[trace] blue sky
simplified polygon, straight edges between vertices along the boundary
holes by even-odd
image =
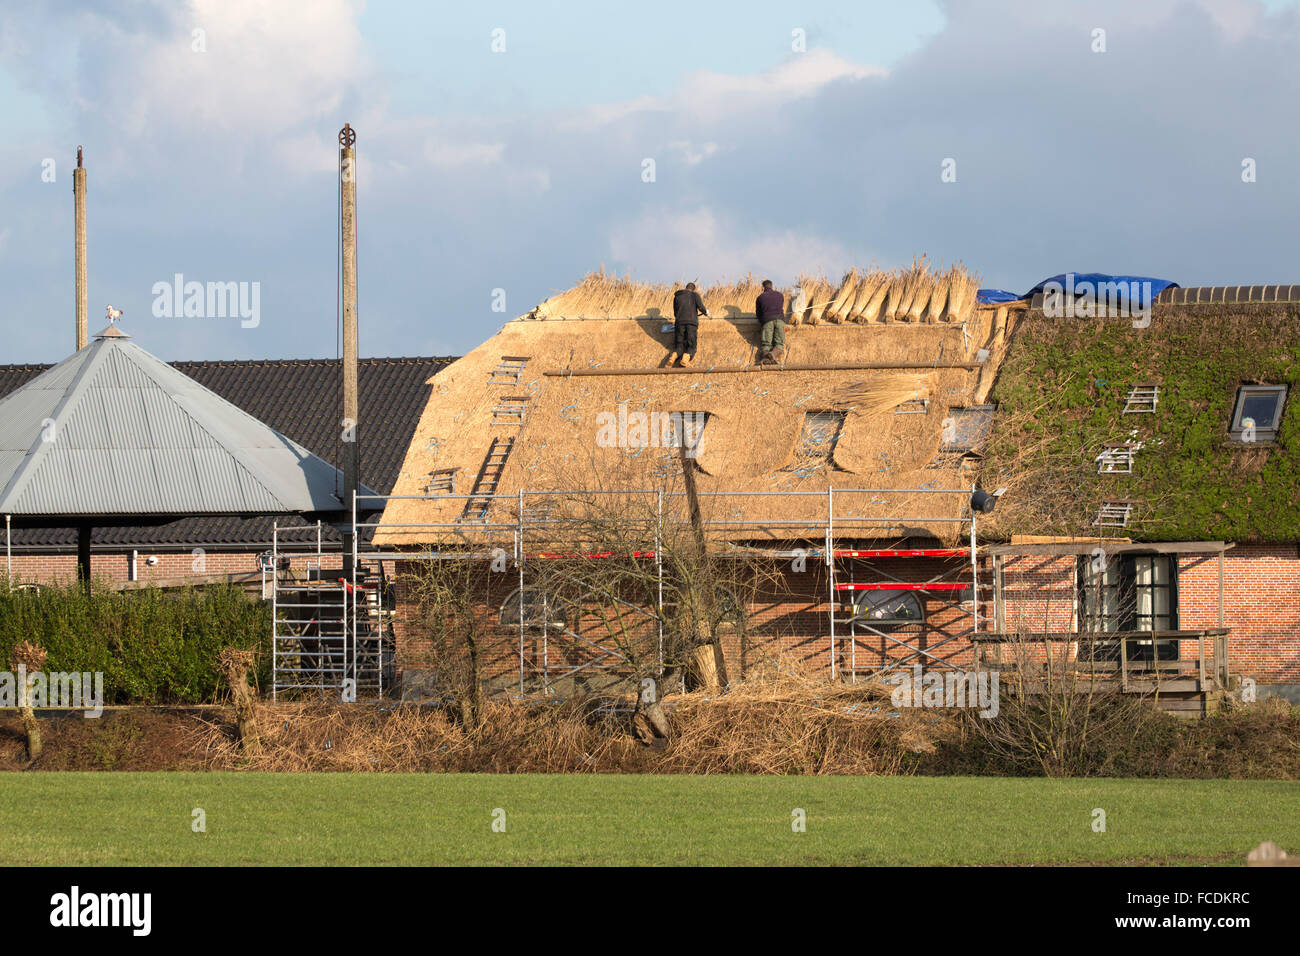
[[[362,354],[462,354],[547,296],[601,265],[653,281],[733,279],[754,270],[788,282],[801,272],[908,263],[916,253],[974,268],[988,285],[1020,290],[1067,269],[1149,274],[1188,284],[1299,282],[1293,236],[1300,205],[1300,132],[1287,119],[1300,94],[1300,13],[1283,0],[912,0],[890,3],[431,4],[348,0],[145,0],[129,4],[42,0],[0,9],[0,280],[5,290],[1,362],[58,361],[73,348],[71,165],[83,143],[89,171],[89,268],[92,329],[111,301],[140,345],[169,360],[335,355],[336,131],[347,120],[358,130]],[[154,316],[152,288],[179,273],[189,281],[259,283],[261,321]],[[957,182],[941,182],[940,164],[955,159]],[[490,49],[495,28],[505,30],[505,52]],[[506,293],[505,313],[491,309],[496,289]],[[1255,163],[1256,181],[1242,182],[1245,160]],[[642,180],[645,160],[655,161],[655,181]],[[1095,30],[1105,30],[1106,51],[1095,51]]]

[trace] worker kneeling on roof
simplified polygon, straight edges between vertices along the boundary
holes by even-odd
[[[675,363],[683,367],[689,367],[693,362],[697,349],[699,315],[709,316],[694,283],[686,283],[685,288],[676,291],[673,298],[674,326],[674,348],[667,361],[670,366]]]
[[[765,279],[762,283],[763,291],[756,297],[755,314],[761,328],[760,354],[758,364],[779,364],[783,358],[785,341],[784,302],[784,295],[774,288],[771,279]]]

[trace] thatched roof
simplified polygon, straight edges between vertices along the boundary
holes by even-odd
[[[920,262],[902,275],[856,270],[837,283],[807,279],[795,286],[787,353],[782,371],[753,371],[759,328],[750,316],[757,280],[702,290],[711,312],[728,318],[701,322],[698,368],[677,374],[657,371],[671,345],[670,286],[652,287],[597,275],[536,308],[439,374],[393,493],[422,497],[389,504],[379,544],[427,544],[446,539],[445,533],[396,525],[456,521],[465,504],[428,492],[454,473],[456,492],[469,493],[495,435],[517,438],[495,491],[682,487],[681,461],[671,449],[598,446],[595,440],[600,412],[696,411],[709,416],[694,473],[715,538],[810,538],[825,516],[827,488],[893,489],[836,500],[837,534],[951,537],[960,525],[911,520],[963,514],[961,496],[902,494],[900,488],[1007,487],[995,513],[981,521],[981,535],[1122,536],[1140,541],[1300,541],[1300,419],[1292,408],[1300,383],[1300,305],[1279,303],[1194,305],[1159,302],[1148,327],[1123,319],[1048,319],[1020,302],[991,308],[974,305],[974,277],[953,269],[939,279]],[[1242,384],[1283,384],[1292,389],[1274,441],[1247,445],[1228,435],[1238,389]],[[987,404],[998,407],[983,458],[957,452],[943,426],[950,409]],[[843,424],[829,458],[804,453],[808,411],[844,412]],[[1125,399],[1141,383],[1157,383],[1160,397],[1155,414],[1124,414]],[[1135,446],[1131,472],[1099,473],[1098,457],[1110,446]],[[494,410],[506,397],[520,400],[524,425],[492,425]],[[504,358],[527,359],[515,385],[489,385]],[[1107,502],[1129,507],[1125,527],[1098,527],[1098,512]],[[513,522],[514,503],[497,502],[488,520]],[[923,414],[895,414],[907,399],[929,400]],[[845,368],[876,363],[909,368]],[[741,497],[737,491],[783,493]],[[972,370],[950,366],[980,360]],[[635,374],[588,374],[633,369]]]
[[[788,330],[785,369],[756,371],[758,325],[752,318],[702,319],[697,367],[688,371],[661,371],[672,342],[671,325],[660,319],[516,321],[430,380],[433,390],[393,493],[421,498],[390,502],[375,541],[384,545],[428,544],[447,539],[450,532],[398,526],[426,523],[455,524],[466,503],[439,494],[451,481],[457,494],[469,494],[496,438],[515,438],[495,491],[500,496],[531,490],[681,488],[682,464],[677,450],[658,447],[602,447],[597,441],[601,413],[702,412],[709,416],[693,471],[715,537],[777,540],[820,535],[827,488],[920,489],[971,487],[970,460],[940,450],[948,409],[984,403],[1005,344],[1006,310],[963,309],[963,321],[819,325]],[[864,537],[955,536],[961,525],[912,519],[961,516],[966,508],[965,496],[880,491],[837,498],[837,534],[859,529]],[[828,458],[808,442],[806,412],[842,412],[844,421]],[[514,521],[514,501],[497,501],[488,521]],[[901,404],[914,398],[918,414],[895,414]],[[492,422],[516,420],[513,405],[522,406],[523,425]],[[540,499],[525,502],[526,512],[541,507]],[[770,492],[743,497],[722,492]],[[526,358],[521,373],[508,370]],[[908,367],[862,368],[873,364]]]
[[[1300,381],[1300,305],[1156,305],[1149,327],[1135,327],[1132,319],[1052,319],[1033,313],[1022,319],[991,396],[999,408],[984,467],[984,483],[1008,487],[996,513],[981,528],[993,534],[1123,535],[1146,541],[1207,540],[1274,542],[1300,542],[1300,418],[1294,405]],[[1240,385],[1283,384],[1291,388],[1275,441],[1250,444],[1232,440],[1228,430]],[[1109,445],[1134,445],[1131,473],[1100,473],[1097,457]],[[1123,413],[1128,395],[1140,383],[1153,383],[1160,391],[1155,413]],[[1126,503],[1132,509],[1123,529],[1093,526],[1105,502]]]

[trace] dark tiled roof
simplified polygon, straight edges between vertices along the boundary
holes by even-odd
[[[172,366],[327,461],[338,464],[340,431],[340,361],[335,359],[250,360],[246,361],[180,361]],[[413,433],[429,397],[428,380],[454,358],[416,357],[360,359],[359,373],[360,407],[365,430],[361,434],[360,482],[383,494],[392,491]],[[270,541],[273,517],[195,517],[155,526],[97,527],[94,533],[95,550],[112,547],[213,546],[261,545]],[[76,542],[75,529],[14,529],[13,540],[15,549],[73,549]],[[0,398],[48,369],[48,365],[0,365]],[[330,539],[338,537],[328,528]]]

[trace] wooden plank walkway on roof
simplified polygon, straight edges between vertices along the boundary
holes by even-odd
[[[888,363],[871,363],[821,364],[790,364],[778,366],[745,365],[741,366],[713,366],[636,368],[618,367],[594,367],[570,369],[551,369],[543,372],[544,376],[561,377],[639,375],[750,373],[799,371],[911,370],[936,368],[976,370],[982,367],[979,362]]]

